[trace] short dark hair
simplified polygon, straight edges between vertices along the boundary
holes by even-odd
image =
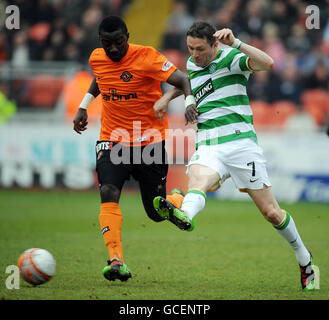
[[[206,39],[208,43],[212,46],[216,41],[216,39],[213,35],[216,31],[215,27],[209,23],[202,21],[196,21],[198,22],[194,22],[187,32],[186,36],[190,36],[194,38],[199,38]]]
[[[118,16],[106,16],[102,21],[99,26],[99,34],[102,32],[112,32],[116,31],[120,29],[125,33],[129,33],[128,32],[126,24],[122,18]]]

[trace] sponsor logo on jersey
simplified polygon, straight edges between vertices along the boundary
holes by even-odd
[[[145,136],[144,136],[137,138],[138,143],[139,142],[143,142],[148,140],[149,139]]]
[[[101,232],[102,232],[102,234],[106,233],[107,231],[111,231],[110,230],[109,226],[107,226],[103,228]]]
[[[198,90],[194,95],[195,95],[195,97],[197,105],[205,98],[209,95],[214,92],[214,89],[213,84],[211,79],[208,79]]]
[[[128,82],[133,78],[132,74],[128,71],[124,71],[121,75],[120,77],[124,82]]]
[[[137,97],[137,93],[119,94],[116,89],[110,88],[109,90],[109,94],[102,94],[102,96],[103,100],[108,101],[126,101],[132,99],[136,99]]]
[[[97,155],[100,151],[105,150],[112,150],[113,146],[113,142],[111,141],[103,141],[98,143],[97,142],[96,149],[96,150]],[[99,159],[101,157],[100,155]]]
[[[162,70],[164,71],[168,71],[173,65],[171,62],[167,61],[165,61],[162,66]]]

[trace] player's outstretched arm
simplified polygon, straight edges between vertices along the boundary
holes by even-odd
[[[95,78],[94,78],[91,84],[87,93],[83,99],[80,105],[76,115],[73,121],[74,125],[73,129],[79,134],[87,129],[88,120],[87,109],[94,99],[98,96],[100,92]]]
[[[190,81],[188,75],[184,73],[179,70],[177,70],[168,78],[167,82],[170,84],[183,91],[185,96],[185,106],[186,110],[185,114],[186,124],[189,122],[191,123],[195,123],[197,121],[198,111],[196,106],[196,102],[194,96],[193,97]]]
[[[183,91],[179,89],[175,88],[172,89],[164,94],[160,99],[156,101],[153,107],[156,117],[162,120],[164,119],[163,116],[164,113],[166,113],[170,101],[183,94]]]
[[[269,70],[273,68],[274,62],[272,58],[267,54],[261,50],[257,48],[242,42],[234,37],[232,30],[227,28],[219,30],[214,34],[218,41],[224,44],[237,48],[242,52],[246,54],[249,58],[248,63],[249,66],[252,71],[265,71]]]

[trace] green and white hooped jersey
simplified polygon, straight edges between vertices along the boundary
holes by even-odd
[[[195,65],[191,56],[187,62],[187,69],[199,113],[198,120],[198,131],[196,135],[196,149],[201,145],[213,145],[248,137],[253,138],[257,141],[256,134],[253,125],[253,116],[246,90],[247,82],[251,72],[248,67],[247,61],[248,57],[238,49],[226,48],[221,50],[212,62],[207,66],[203,68]]]

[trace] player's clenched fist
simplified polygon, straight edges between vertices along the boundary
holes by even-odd
[[[185,125],[189,124],[187,123],[191,123],[192,124],[197,123],[198,111],[196,104],[192,104],[188,106],[185,111],[185,121],[186,119]]]
[[[85,131],[87,128],[88,120],[87,122],[88,117],[87,115],[87,111],[84,109],[79,108],[74,120],[73,119],[74,126],[74,130],[79,134],[81,134],[81,131]]]
[[[234,42],[235,38],[231,29],[227,28],[223,28],[223,29],[216,31],[213,36],[220,42],[226,45],[231,46]]]

